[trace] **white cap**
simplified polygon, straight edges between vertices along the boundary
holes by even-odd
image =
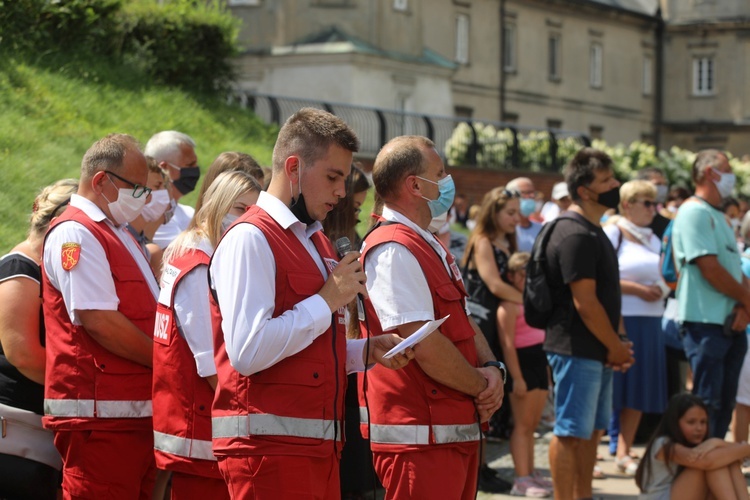
[[[565,197],[568,197],[569,195],[567,184],[566,182],[560,182],[555,184],[552,190],[551,196],[553,200],[559,200]]]

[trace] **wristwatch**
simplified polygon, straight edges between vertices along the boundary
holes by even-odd
[[[489,361],[484,363],[483,367],[488,367],[492,366],[496,367],[500,371],[504,385],[507,381],[507,371],[506,367],[504,363],[500,361]]]

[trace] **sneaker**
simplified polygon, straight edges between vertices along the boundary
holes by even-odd
[[[478,480],[478,490],[487,493],[507,493],[511,490],[512,484],[509,482],[501,478],[494,469],[490,468],[487,464],[483,464],[480,469]]]
[[[593,479],[606,479],[606,475],[600,466],[596,465],[595,465],[593,469],[593,473],[592,475]]]
[[[545,498],[551,496],[551,491],[548,490],[537,485],[537,484],[531,476],[524,476],[526,477],[516,478],[509,495],[516,496],[520,496],[538,498]]]
[[[538,470],[534,470],[532,477],[535,483],[539,486],[550,491],[553,491],[553,484],[552,479],[544,475]]]

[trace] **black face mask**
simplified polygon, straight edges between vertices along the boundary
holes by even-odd
[[[174,186],[182,195],[186,195],[194,190],[200,177],[200,167],[197,166],[193,167],[184,167],[180,168],[180,175],[178,179],[173,181]]]
[[[316,221],[309,215],[304,199],[304,195],[300,192],[296,200],[293,198],[290,206],[290,210],[297,218],[301,222],[307,225],[313,224]]]
[[[620,202],[620,198],[619,187],[616,187],[608,191],[598,194],[597,203],[610,209],[616,209]]]

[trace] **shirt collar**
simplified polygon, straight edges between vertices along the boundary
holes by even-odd
[[[308,237],[323,228],[321,222],[317,221],[310,225],[307,225],[298,220],[296,216],[291,211],[282,201],[265,191],[262,191],[259,196],[257,204],[260,208],[267,212],[282,228],[286,229],[295,226],[305,231]]]
[[[440,255],[445,255],[445,249],[438,241],[434,235],[428,231],[423,229],[406,216],[384,205],[382,212],[382,217],[386,220],[403,224],[415,231],[433,247],[438,251]]]
[[[100,222],[103,220],[107,220],[107,217],[101,209],[92,201],[84,197],[77,194],[72,194],[71,196],[70,205],[84,212],[89,218],[95,222]]]

